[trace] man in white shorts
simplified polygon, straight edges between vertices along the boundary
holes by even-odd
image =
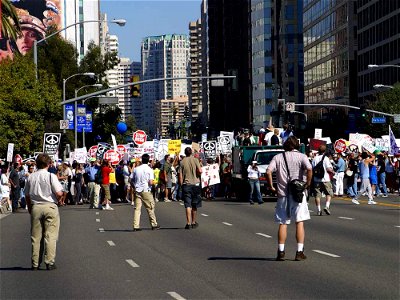
[[[278,198],[275,213],[275,220],[279,223],[278,238],[278,244],[277,261],[283,261],[285,256],[285,243],[287,235],[287,225],[294,221],[296,225],[297,253],[296,251],[295,261],[300,261],[306,259],[304,252],[304,244],[305,234],[303,222],[310,219],[310,215],[307,202],[307,190],[311,183],[312,177],[312,167],[306,155],[299,152],[299,143],[297,137],[289,136],[283,145],[285,153],[275,155],[267,169],[267,175],[268,181],[273,192],[277,190]],[[306,182],[306,189],[304,192],[302,203],[295,202],[289,191],[289,182],[294,179],[298,179]],[[276,172],[277,182],[277,188],[273,187],[272,172]],[[290,173],[290,180],[287,170],[284,158],[285,154]]]

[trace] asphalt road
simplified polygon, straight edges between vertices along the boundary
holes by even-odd
[[[261,205],[219,200],[203,202],[203,206],[199,211],[199,228],[192,230],[184,230],[185,218],[182,202],[156,203],[156,214],[162,230],[152,231],[144,207],[141,222],[142,231],[132,232],[133,207],[128,204],[114,205],[115,211],[88,210],[88,205],[61,207],[61,229],[57,252],[57,270],[51,271],[42,270],[34,272],[30,270],[30,231],[29,216],[26,211],[0,218],[1,243],[0,248],[0,299],[7,299],[341,299],[346,298],[369,299],[399,299],[400,242],[400,197],[391,196],[385,199],[377,199],[379,204],[375,206],[367,205],[365,200],[358,206],[352,204],[348,198],[334,199],[331,206],[332,216],[315,216],[315,205],[310,201],[312,219],[306,223],[305,261],[298,262],[294,261],[296,246],[293,224],[289,229],[286,250],[287,261],[275,262],[277,243],[276,239],[277,225],[273,220],[274,202],[267,202]]]

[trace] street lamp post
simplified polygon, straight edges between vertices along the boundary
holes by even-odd
[[[375,89],[394,89],[394,87],[390,85],[376,84],[372,87]]]
[[[379,65],[373,64],[369,64],[368,67],[369,69],[376,68],[392,67],[396,68],[400,68],[400,65],[386,64]]]
[[[77,101],[75,101],[75,106],[74,104],[75,109],[74,122],[74,134],[75,150],[77,147],[77,116],[78,118],[77,109]],[[101,88],[102,86],[102,84],[95,84],[91,85],[86,85],[81,87],[77,89],[75,89],[75,98],[77,97],[79,90],[80,90],[87,87],[92,87]],[[84,102],[86,99],[82,101]]]
[[[39,44],[51,37],[69,28],[80,24],[87,23],[94,23],[92,22],[99,23],[106,22],[108,21],[102,20],[86,20],[88,21],[83,21],[72,24],[65,27],[53,33],[38,41],[34,39],[34,54],[35,74],[36,80],[38,79],[38,75],[37,46]],[[115,19],[111,21],[109,21],[109,22],[114,23],[120,26],[124,26],[126,24],[126,20],[122,19]]]

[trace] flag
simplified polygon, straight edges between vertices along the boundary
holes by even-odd
[[[393,155],[400,154],[400,150],[396,143],[396,140],[392,130],[391,129],[390,124],[389,126],[389,135],[390,143],[389,154]]]

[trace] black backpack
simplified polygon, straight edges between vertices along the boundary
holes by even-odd
[[[323,164],[325,156],[325,154],[324,154],[320,162],[319,162],[314,166],[313,171],[313,175],[315,178],[322,179],[324,177],[325,173],[324,165]]]

